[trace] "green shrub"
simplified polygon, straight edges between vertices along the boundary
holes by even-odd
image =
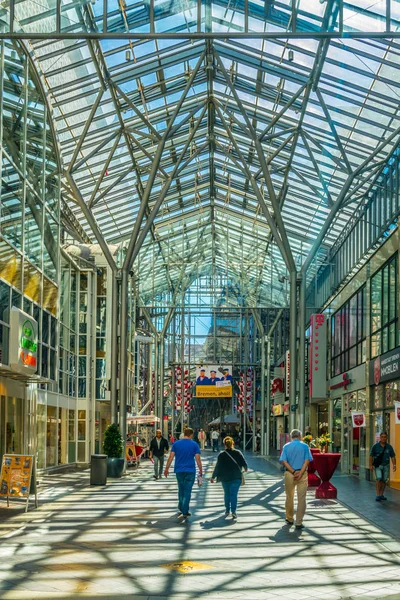
[[[106,429],[105,433],[103,447],[104,453],[110,458],[120,458],[123,453],[123,442],[121,434],[119,429],[116,424],[112,424]]]

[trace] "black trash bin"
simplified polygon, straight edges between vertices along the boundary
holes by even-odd
[[[91,455],[90,472],[90,485],[106,485],[107,481],[107,455],[99,454]]]

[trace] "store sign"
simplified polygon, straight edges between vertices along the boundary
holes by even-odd
[[[10,366],[13,371],[23,374],[34,374],[37,370],[38,329],[37,322],[32,317],[18,308],[12,307],[10,315],[10,337],[9,350]]]
[[[342,381],[338,381],[340,382],[334,384],[329,387],[330,390],[334,390],[339,388],[343,388],[346,390],[348,385],[349,386],[352,382],[347,373],[345,373],[344,372]]]
[[[352,422],[353,428],[364,427],[366,426],[365,416],[365,412],[353,412],[351,413],[352,417]]]
[[[321,313],[311,315],[310,326],[311,324],[310,353],[310,398],[327,398],[326,364],[327,342],[327,329],[326,316]]]
[[[370,362],[369,381],[370,385],[378,385],[383,382],[392,380],[400,377],[400,349],[399,347],[382,355],[371,361]]]
[[[289,398],[290,392],[290,351],[286,351],[285,360],[285,396]]]

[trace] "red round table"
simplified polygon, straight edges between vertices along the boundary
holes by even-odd
[[[337,498],[337,489],[329,482],[338,464],[341,457],[340,453],[318,453],[313,456],[314,465],[322,481],[316,490],[315,495],[316,498],[325,499],[333,499]]]
[[[321,481],[319,477],[315,474],[316,469],[315,465],[315,461],[314,460],[309,463],[308,468],[308,487],[316,487],[320,485]],[[318,448],[310,448],[310,450],[314,459],[314,455],[320,453],[320,449]]]

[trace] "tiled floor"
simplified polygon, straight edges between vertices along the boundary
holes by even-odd
[[[191,509],[193,516],[186,525],[176,521],[176,484],[174,476],[157,482],[152,480],[150,471],[144,466],[138,476],[110,482],[105,488],[74,487],[44,504],[27,519],[18,516],[10,521],[22,519],[0,543],[0,599],[8,600],[96,598],[118,600],[219,598],[272,599],[299,598],[303,599],[374,598],[400,599],[400,574],[399,563],[400,543],[376,526],[336,501],[317,501],[310,492],[305,531],[299,532],[284,524],[282,477],[273,466],[258,457],[249,460],[252,468],[241,491],[238,522],[223,519],[222,487],[208,483],[195,490]],[[200,570],[181,564],[184,560],[202,564]],[[206,463],[214,459],[209,454]]]

